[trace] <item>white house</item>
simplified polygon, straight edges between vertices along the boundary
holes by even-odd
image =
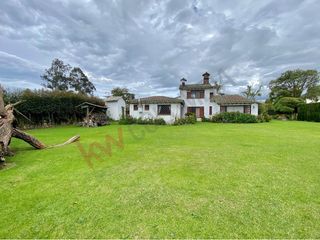
[[[126,104],[123,98],[119,96],[111,96],[106,99],[107,112],[107,116],[110,118],[114,120],[119,120],[123,115],[124,117],[125,113]]]
[[[177,119],[182,117],[183,100],[177,98],[173,98],[162,96],[153,96],[149,97],[131,100],[129,110],[130,116],[134,118],[151,119],[161,118],[165,120],[169,124],[173,123]]]
[[[258,104],[242,96],[238,95],[224,95],[218,94],[214,86],[210,84],[209,80],[210,74],[206,72],[202,75],[203,77],[202,83],[198,84],[186,84],[187,79],[180,79],[181,84],[179,88],[180,90],[180,97],[184,102],[183,115],[188,112],[193,112],[199,120],[203,117],[208,118],[215,114],[222,112],[237,112],[246,113],[254,115],[258,115]]]
[[[239,95],[230,95],[218,94],[214,86],[210,84],[209,80],[210,74],[206,72],[202,75],[203,79],[201,83],[197,84],[186,84],[187,80],[183,78],[179,87],[180,93],[180,97],[176,98],[173,98],[161,96],[156,96],[138,99],[130,100],[130,109],[129,114],[134,118],[141,118],[145,119],[150,118],[163,118],[168,123],[173,123],[175,119],[180,118],[185,116],[185,114],[191,112],[195,114],[198,120],[200,120],[204,117],[209,118],[214,115],[221,112],[240,112],[258,116],[258,103],[257,103]]]

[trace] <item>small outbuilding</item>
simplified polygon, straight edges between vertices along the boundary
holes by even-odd
[[[107,111],[107,116],[112,119],[115,120],[120,120],[121,117],[125,115],[126,108],[126,104],[124,100],[121,96],[109,96],[111,97],[107,97],[106,101]]]
[[[85,110],[86,112],[86,116],[81,124],[83,126],[92,127],[99,126],[103,126],[108,124],[106,115],[107,107],[105,106],[97,105],[92,103],[86,102],[83,103],[77,106],[77,108],[80,108]]]

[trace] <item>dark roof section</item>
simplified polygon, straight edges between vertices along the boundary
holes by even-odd
[[[224,105],[241,104],[251,104],[255,102],[253,101],[252,101],[242,96],[238,95],[217,95],[212,97],[211,101],[215,102],[220,105]]]
[[[188,84],[184,85],[180,85],[179,89],[182,90],[198,90],[213,89],[214,87],[210,84]]]
[[[151,104],[168,103],[183,103],[184,101],[182,99],[166,97],[164,96],[153,96],[149,97],[137,99],[134,99],[129,102],[131,104],[139,104],[137,103],[146,104]]]

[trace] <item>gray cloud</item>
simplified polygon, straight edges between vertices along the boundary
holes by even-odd
[[[98,89],[97,94],[102,96],[116,86],[127,87],[138,95],[166,95],[177,96],[179,80],[183,76],[190,82],[200,82],[203,71],[209,71],[215,80],[222,81],[225,86],[225,91],[235,93],[243,90],[246,84],[259,82],[265,85],[285,70],[296,68],[312,68],[319,69],[320,22],[316,20],[320,7],[317,1],[284,0],[264,1],[195,1],[175,0],[169,1],[125,0],[121,1],[77,0],[69,1],[14,0],[0,2],[0,82],[5,85],[37,88],[41,82],[40,76],[44,69],[50,65],[52,59],[57,57],[75,66],[79,66],[85,70]],[[267,93],[266,86],[263,92]]]

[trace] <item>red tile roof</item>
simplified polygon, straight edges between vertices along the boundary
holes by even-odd
[[[212,97],[211,101],[215,102],[220,105],[224,105],[241,104],[251,104],[255,102],[253,101],[248,99],[242,96],[238,95],[217,95]]]
[[[164,96],[153,96],[149,97],[137,99],[134,99],[129,102],[131,104],[139,104],[137,103],[146,104],[151,104],[168,103],[183,103],[183,101],[182,99],[166,97]]]

